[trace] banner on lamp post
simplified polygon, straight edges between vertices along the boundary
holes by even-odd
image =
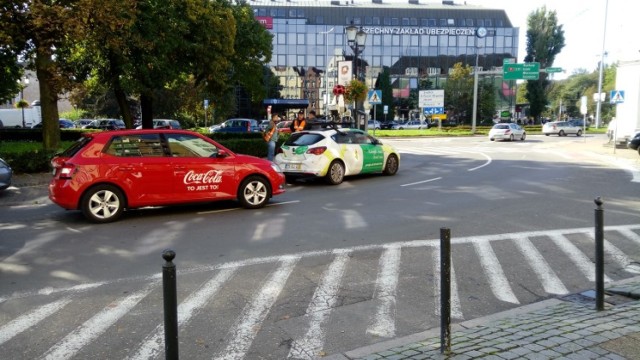
[[[338,64],[338,84],[340,85],[347,86],[350,82],[352,78],[353,72],[352,65],[353,65],[351,61],[339,61]]]

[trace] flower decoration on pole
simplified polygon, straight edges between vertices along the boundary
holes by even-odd
[[[368,89],[365,83],[359,80],[353,79],[346,88],[345,95],[345,99],[350,102],[360,102],[365,101]]]
[[[344,97],[346,90],[346,88],[342,85],[339,84],[334,86],[333,91],[335,102],[336,108],[339,114],[341,115],[346,111]]]

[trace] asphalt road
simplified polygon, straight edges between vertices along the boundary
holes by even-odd
[[[293,184],[264,210],[241,210],[232,202],[130,211],[117,224],[89,225],[79,212],[66,212],[49,203],[43,186],[25,187],[0,196],[0,351],[16,358],[153,358],[162,354],[156,327],[162,323],[162,290],[157,280],[163,263],[160,253],[167,247],[176,250],[181,308],[181,353],[187,358],[263,359],[314,358],[438,326],[439,267],[438,250],[440,228],[450,228],[453,237],[454,295],[454,320],[466,320],[590,287],[592,280],[594,197],[604,198],[607,230],[607,276],[615,281],[638,273],[640,235],[637,174],[616,160],[589,150],[580,142],[603,142],[605,137],[569,138],[530,136],[523,142],[490,142],[483,138],[439,139],[389,139],[402,153],[400,172],[394,177],[374,176],[350,178],[338,187],[312,182]],[[33,345],[34,336],[43,339]]]

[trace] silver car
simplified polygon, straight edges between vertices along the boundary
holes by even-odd
[[[574,134],[577,136],[581,136],[583,131],[581,126],[577,126],[577,125],[571,122],[567,121],[556,121],[552,122],[548,122],[543,125],[542,131],[544,135],[548,136],[552,134],[556,134],[559,136],[566,136],[570,134]]]
[[[0,190],[3,190],[11,186],[12,174],[12,170],[10,166],[4,160],[0,158]]]

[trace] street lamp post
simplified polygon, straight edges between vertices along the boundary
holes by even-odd
[[[608,8],[608,0],[606,1],[605,10],[604,24],[603,37],[602,50],[600,62],[599,66],[598,87],[598,100],[596,106],[596,128],[599,128],[601,124],[601,103],[602,101],[600,95],[602,91],[602,82],[604,62],[604,58],[606,54],[605,49],[606,31]],[[615,152],[615,142],[614,144],[614,154]]]
[[[360,52],[364,50],[366,41],[367,33],[360,28],[356,26],[352,24],[345,29],[348,43],[354,53],[354,66],[353,64],[354,74],[356,79],[360,80],[360,76],[358,66],[358,57]],[[359,111],[361,106],[360,101],[356,101],[356,116],[355,118],[358,123],[359,115]],[[365,120],[363,128],[366,131],[367,122]],[[356,127],[360,128],[359,123]]]
[[[21,101],[20,99],[21,104],[20,104],[22,116],[22,127],[25,128],[26,126],[24,112],[24,107],[22,103],[24,102],[24,88],[29,84],[29,80],[28,78],[24,78],[23,80],[22,78],[20,90],[21,90]]]
[[[328,73],[329,67],[328,60],[329,62],[328,53],[328,34],[332,32],[334,29],[333,26],[330,30],[326,31],[320,33],[325,35],[325,72],[324,81],[325,85],[324,108],[324,115],[326,119],[328,116],[329,88],[328,87]]]
[[[472,134],[475,134],[476,130],[477,116],[477,106],[478,98],[477,100],[478,86],[478,71],[479,73],[478,67],[479,53],[480,47],[478,43],[478,39],[483,38],[487,35],[487,29],[481,27],[476,30],[476,53],[474,73],[474,81],[473,98],[472,121]]]

